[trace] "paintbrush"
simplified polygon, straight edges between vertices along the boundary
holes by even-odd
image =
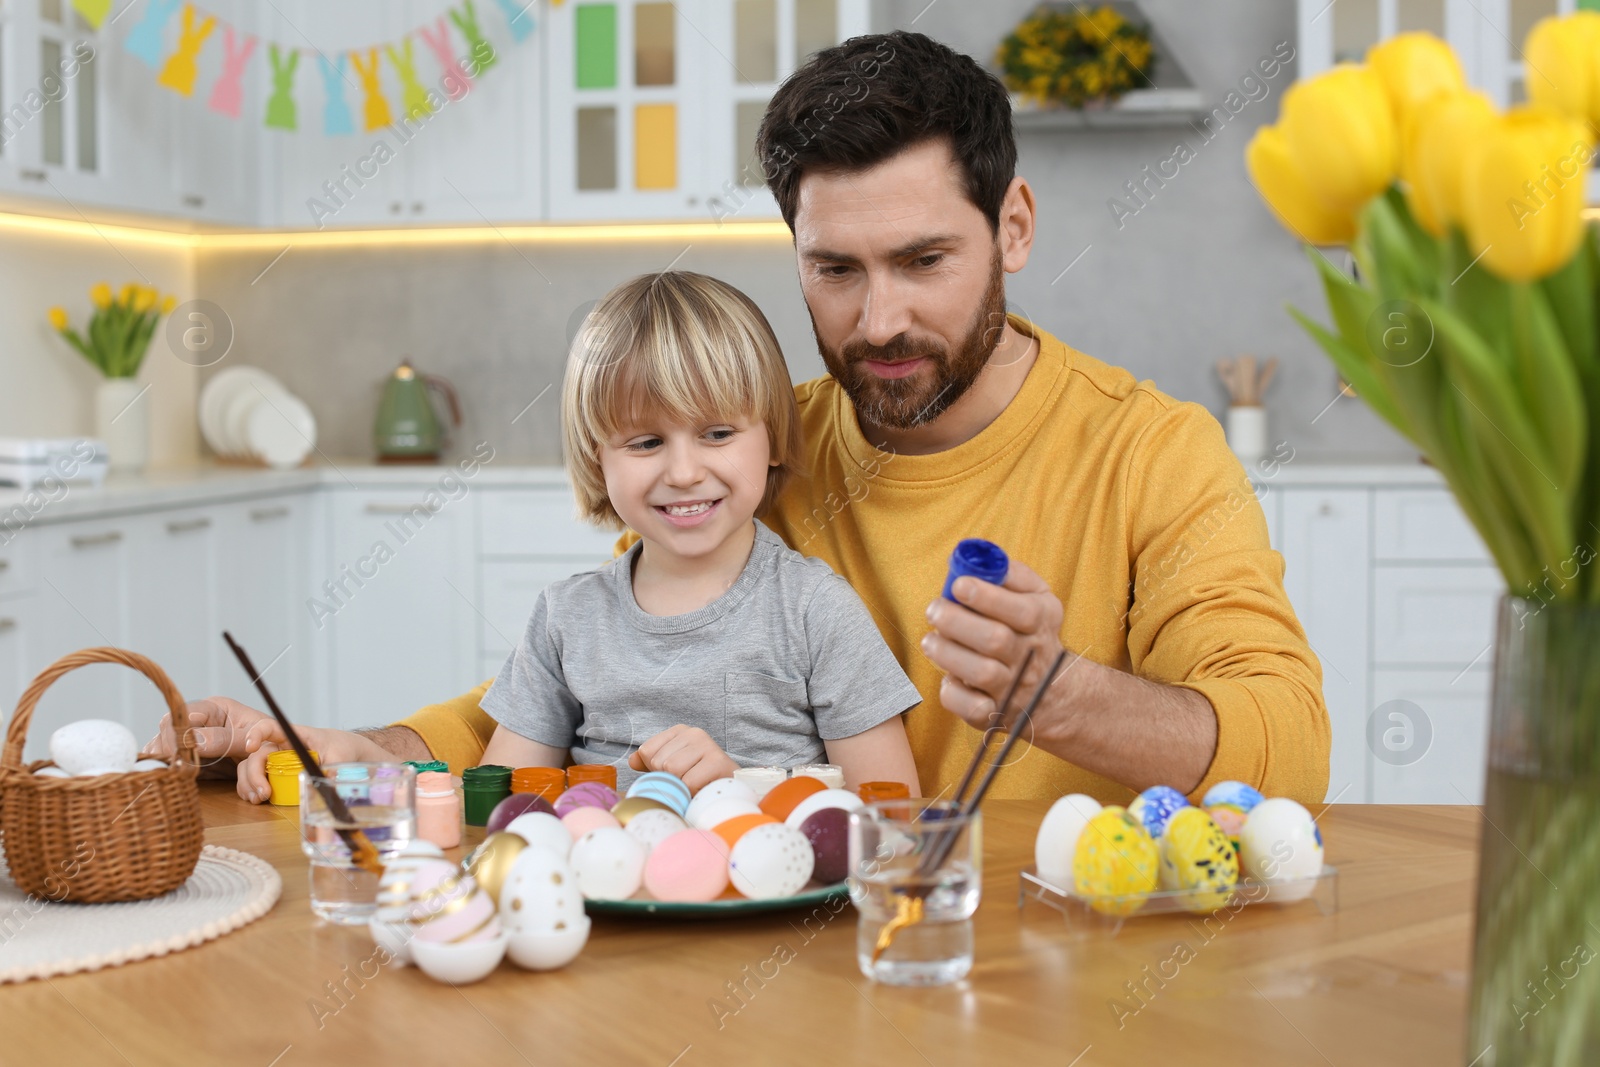
[[[959,838],[963,825],[979,807],[983,798],[1058,672],[1067,655],[1064,649],[1058,655],[1036,689],[1030,701],[1013,724],[972,797],[964,803],[956,799],[958,826],[937,833],[912,876],[917,881],[897,897],[897,913],[880,931],[872,952],[872,963],[876,963],[901,929],[921,922],[924,917],[924,899],[935,887],[927,884],[947,859]],[[1031,659],[1031,649],[1014,679],[999,710],[1000,722]],[[962,782],[962,792],[987,748],[988,731]]]
[[[317,790],[337,824],[335,830],[350,850],[352,862],[360,868],[381,876],[384,869],[377,850],[364,832],[353,827],[355,820],[334,786],[327,781],[323,770],[278,705],[263,679],[256,671],[247,653],[225,630],[222,636],[258,690],[305,769],[313,778]]]

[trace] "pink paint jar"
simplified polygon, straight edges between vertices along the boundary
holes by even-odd
[[[428,771],[418,775],[416,781],[416,835],[444,849],[459,847],[462,837],[462,804],[452,776],[448,772]]]

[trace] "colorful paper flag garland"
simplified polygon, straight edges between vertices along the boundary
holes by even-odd
[[[414,120],[431,114],[438,99],[423,83],[416,69],[413,35],[420,37],[442,72],[440,86],[449,102],[459,101],[469,93],[473,78],[494,66],[497,57],[480,24],[474,0],[463,1],[396,42],[380,46],[401,85],[402,116]],[[199,70],[198,57],[220,21],[184,0],[149,0],[143,15],[124,40],[124,49],[158,72],[156,82],[188,98],[194,95]],[[370,133],[395,121],[383,89],[379,46],[327,56],[317,52],[324,94],[323,130],[329,136],[353,135],[356,125],[345,97],[346,70],[354,68],[363,92],[363,127]],[[242,113],[245,75],[260,41],[222,21],[223,70],[209,92],[208,108],[236,120]],[[268,43],[272,87],[265,111],[265,126],[285,131],[299,128],[294,83],[301,54],[311,50]],[[518,44],[527,39],[537,27],[533,10],[539,0],[495,0]],[[102,25],[113,5],[113,0],[72,0],[74,9],[96,30]],[[182,15],[176,48],[167,51],[167,26],[181,10]],[[454,50],[450,31],[451,24],[465,41],[467,62]]]

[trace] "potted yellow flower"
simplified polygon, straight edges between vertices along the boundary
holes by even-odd
[[[1444,42],[1425,34],[1404,34],[1372,48],[1363,64],[1346,64],[1289,88],[1277,124],[1259,130],[1247,149],[1248,172],[1278,219],[1309,245],[1348,244],[1358,275],[1353,278],[1312,249],[1331,312],[1331,327],[1294,313],[1365,401],[1418,447],[1439,470],[1487,545],[1510,588],[1499,617],[1467,1058],[1481,1065],[1571,1066],[1600,1064],[1600,968],[1585,967],[1600,947],[1600,504],[1600,239],[1584,217],[1585,189],[1600,112],[1600,13],[1539,22],[1525,43],[1531,103],[1502,112],[1465,84],[1458,59]]]
[[[1102,107],[1128,91],[1151,85],[1156,59],[1149,29],[1126,18],[1112,6],[1102,5],[1091,10],[1077,3],[1065,8],[1041,4],[1001,42],[995,59],[1007,88],[1036,107]]]
[[[96,394],[96,434],[107,444],[109,464],[116,469],[140,470],[147,461],[149,444],[149,417],[142,391],[135,380],[147,352],[158,320],[176,307],[176,296],[164,297],[153,287],[128,282],[115,296],[107,283],[93,285],[89,293],[94,306],[84,335],[72,327],[66,309],[58,306],[50,309],[49,320],[53,328],[104,376]]]

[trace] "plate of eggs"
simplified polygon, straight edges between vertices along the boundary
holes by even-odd
[[[846,892],[849,813],[863,805],[858,796],[811,777],[787,778],[762,795],[735,778],[715,779],[694,795],[680,778],[664,772],[646,772],[633,781],[622,796],[598,781],[581,783],[561,794],[547,810],[521,810],[467,859],[467,867],[487,885],[495,876],[474,870],[485,865],[479,856],[517,846],[500,839],[508,833],[564,856],[589,915],[638,915],[692,918],[742,915],[819,904]],[[499,820],[492,814],[487,828],[496,831]]]

